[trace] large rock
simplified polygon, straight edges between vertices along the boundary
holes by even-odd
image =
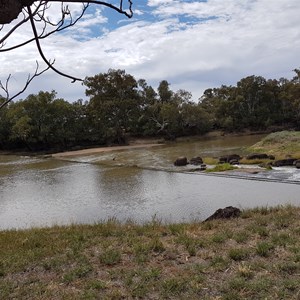
[[[264,153],[255,153],[251,154],[246,157],[248,160],[261,159],[273,159],[271,158],[270,157],[270,156]]]
[[[222,156],[219,158],[219,163],[230,163],[232,161],[238,161],[242,158],[238,155],[236,154],[232,154],[228,155]]]
[[[190,159],[190,164],[195,165],[202,165],[203,163],[203,162],[202,158],[198,156],[199,157],[194,157]]]
[[[273,162],[272,161],[272,166],[278,167],[285,166],[293,166],[295,161],[298,159],[293,158],[289,158],[287,159],[277,160]]]
[[[236,218],[240,216],[241,212],[241,210],[235,207],[230,206],[223,209],[218,209],[214,214],[207,218],[204,222],[217,219],[225,219]]]
[[[299,159],[295,161],[294,164],[297,169],[300,169],[300,160]]]
[[[176,159],[174,163],[175,166],[186,166],[188,163],[188,161],[186,157],[180,157]]]

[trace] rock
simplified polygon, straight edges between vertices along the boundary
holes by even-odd
[[[206,170],[207,167],[206,164],[201,164],[200,168],[202,172],[203,171]]]
[[[203,162],[202,158],[198,156],[199,157],[195,157],[191,158],[190,163],[190,164],[195,165],[199,165],[203,164]]]
[[[248,160],[261,159],[271,159],[270,156],[264,153],[255,153],[251,154],[246,157]]]
[[[229,155],[221,156],[219,159],[219,163],[228,163],[232,160],[236,160],[238,161],[242,158],[238,155],[236,154],[233,154]]]
[[[269,155],[269,159],[271,160],[275,160],[275,156],[273,155]]]
[[[217,219],[225,219],[236,218],[240,216],[241,212],[241,210],[235,207],[230,206],[223,209],[218,209],[214,214],[207,218],[204,222]]]
[[[239,165],[239,161],[235,159],[233,159],[228,162],[232,165]]]
[[[298,169],[300,169],[300,160],[296,160],[294,163],[295,167]]]
[[[175,166],[186,166],[188,163],[188,161],[186,157],[180,157],[176,159],[174,163]]]
[[[266,162],[268,163],[262,163],[258,165],[259,167],[269,169],[267,170],[272,170],[272,163],[270,162]]]
[[[293,166],[294,162],[298,159],[292,158],[289,158],[285,159],[279,160],[272,162],[272,166],[278,167],[283,166]]]

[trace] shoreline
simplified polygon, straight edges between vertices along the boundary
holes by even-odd
[[[62,152],[55,153],[50,155],[51,157],[56,158],[61,158],[68,157],[85,155],[89,155],[106,152],[120,151],[125,150],[138,149],[154,147],[165,145],[162,143],[149,143],[145,144],[141,143],[137,143],[133,144],[120,146],[113,146],[105,147],[89,148],[85,149],[77,150]]]

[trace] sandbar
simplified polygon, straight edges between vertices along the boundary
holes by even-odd
[[[141,143],[143,144],[134,144],[130,145],[116,146],[100,147],[84,149],[71,151],[61,152],[52,154],[52,157],[57,158],[69,157],[76,156],[88,155],[106,152],[118,151],[123,150],[127,150],[143,148],[147,148],[161,146],[164,144],[160,143],[151,143],[145,144]]]

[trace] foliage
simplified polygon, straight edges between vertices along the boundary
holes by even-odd
[[[284,78],[277,80],[267,80],[260,76],[249,76],[240,80],[236,86],[227,86],[223,85],[219,88],[215,88],[207,89],[201,98],[199,103],[210,115],[214,128],[219,128],[230,131],[235,131],[245,129],[252,129],[256,130],[269,128],[271,126],[300,127],[300,95],[299,70],[295,69],[296,76],[291,81]]]
[[[143,79],[136,80],[132,75],[128,74],[123,70],[115,70],[111,69],[106,73],[102,73],[85,79],[86,94],[90,99],[85,102],[81,100],[71,103],[63,99],[56,98],[56,92],[40,92],[36,95],[29,95],[26,99],[11,103],[0,110],[0,126],[1,148],[25,148],[29,150],[67,149],[76,146],[84,146],[96,144],[126,143],[128,136],[154,136],[159,135],[168,139],[172,139],[181,135],[201,134],[207,132],[210,127],[207,113],[191,100],[191,93],[181,90],[174,92],[169,89],[169,84],[166,80],[161,82],[157,92]]]
[[[291,81],[283,78],[276,80],[268,80],[260,76],[251,76],[241,79],[236,86],[227,86],[223,85],[219,88],[207,89],[198,103],[193,102],[191,93],[185,90],[172,91],[170,83],[166,80],[162,80],[156,90],[143,79],[136,79],[131,75],[122,70],[109,69],[107,73],[101,73],[85,79],[87,101],[80,100],[70,103],[63,99],[58,99],[55,92],[40,92],[36,95],[29,95],[26,99],[11,103],[0,110],[0,148],[4,149],[23,148],[30,150],[68,149],[77,146],[87,146],[97,144],[123,144],[127,142],[129,136],[143,137],[148,136],[159,136],[172,141],[179,136],[198,135],[217,129],[228,131],[259,130],[286,128],[294,129],[300,127],[300,82],[299,77],[300,71],[296,69],[296,75]],[[268,137],[263,141],[264,145],[257,145],[251,152],[266,149],[268,144],[272,144],[274,148],[286,150],[282,138],[292,142],[288,152],[300,154],[298,135],[284,132],[278,135]],[[5,102],[5,98],[0,98],[0,105]],[[276,148],[274,143],[277,139]]]

